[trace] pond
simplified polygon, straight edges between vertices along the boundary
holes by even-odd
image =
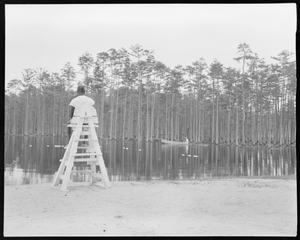
[[[132,181],[157,180],[192,180],[208,178],[238,176],[263,176],[286,175],[296,175],[296,147],[287,147],[272,149],[265,147],[239,147],[224,145],[186,145],[180,146],[161,144],[159,141],[149,142],[144,141],[140,142],[132,140],[99,140],[110,181]],[[60,137],[35,137],[13,136],[5,136],[5,184],[31,184],[45,182],[51,182],[54,174],[57,170],[59,166],[59,161],[63,156],[67,139]]]

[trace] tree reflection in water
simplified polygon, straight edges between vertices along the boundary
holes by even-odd
[[[181,146],[163,145],[158,141],[148,142],[144,141],[124,140],[101,140],[100,143],[109,177],[111,181],[130,181],[159,180],[201,179],[215,177],[244,176],[251,176],[296,175],[296,147],[288,147],[273,149],[265,147],[240,147],[225,145],[189,145]],[[59,161],[63,156],[66,139],[55,137],[39,137],[5,136],[5,184],[29,184],[43,182],[51,182],[53,175],[57,170],[60,162]],[[73,178],[74,181],[89,181],[88,177],[78,175]],[[87,166],[79,166],[83,168]]]

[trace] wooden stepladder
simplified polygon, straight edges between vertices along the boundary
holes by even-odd
[[[86,173],[90,174],[93,183],[95,183],[97,178],[100,178],[104,183],[104,187],[110,187],[110,183],[104,162],[97,135],[96,132],[95,127],[98,127],[98,120],[97,116],[96,109],[89,106],[83,105],[79,108],[75,108],[74,115],[68,127],[72,127],[73,131],[72,135],[68,144],[60,165],[58,170],[54,178],[52,186],[57,186],[62,179],[61,190],[66,191],[71,177],[71,174],[76,173]],[[75,166],[73,164],[77,162],[86,162],[90,169],[82,170],[74,170]],[[96,173],[96,166],[98,165],[101,173]],[[78,143],[83,143],[85,142],[89,144],[83,145]],[[79,149],[82,149],[83,153],[78,152]],[[88,138],[83,138],[86,136]]]

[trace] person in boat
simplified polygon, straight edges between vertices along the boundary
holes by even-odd
[[[77,108],[81,106],[82,104],[86,104],[92,106],[96,103],[95,102],[92,98],[86,96],[85,94],[85,90],[84,86],[78,86],[77,91],[77,95],[70,101],[69,106],[69,113],[70,119],[68,122],[68,124],[70,124],[73,117],[75,108]],[[69,140],[70,140],[72,132],[72,128],[70,127],[68,127],[68,136]]]

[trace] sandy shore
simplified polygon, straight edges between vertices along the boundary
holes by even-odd
[[[4,199],[4,236],[114,236],[118,235],[127,236],[261,236],[297,236],[297,208],[296,179],[277,179],[231,178],[196,181],[161,181],[139,182],[112,182],[112,188],[103,189],[100,184],[72,186],[68,192],[63,192],[47,183],[31,185],[6,185]]]

